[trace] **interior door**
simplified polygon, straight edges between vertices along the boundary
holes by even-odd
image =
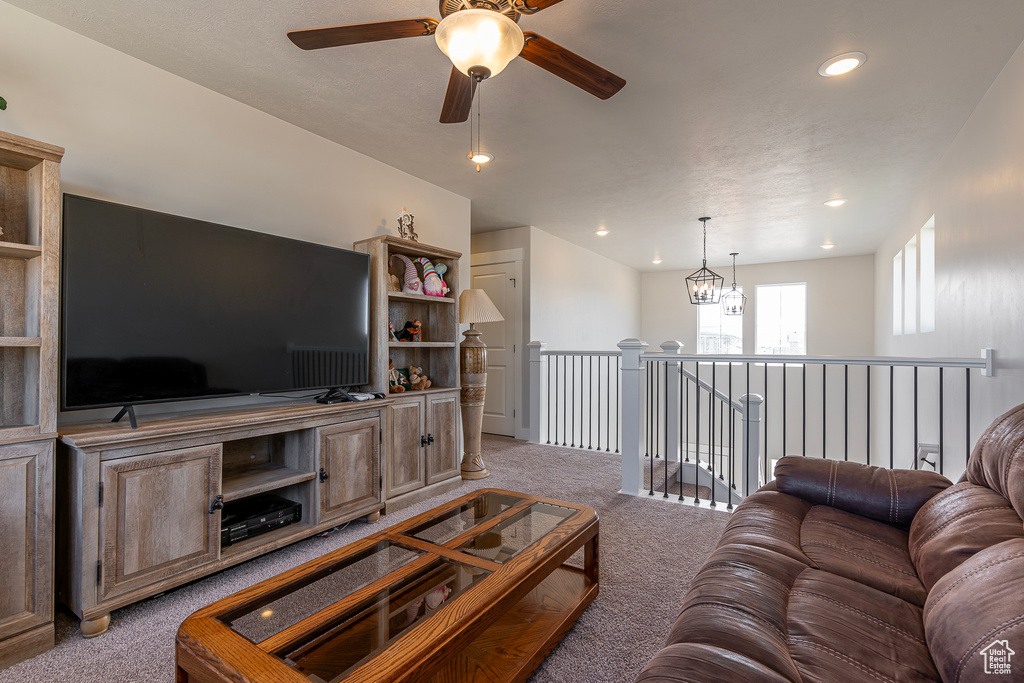
[[[516,396],[521,374],[520,358],[522,353],[521,345],[522,313],[522,266],[520,260],[502,263],[472,266],[470,287],[483,290],[505,318],[502,322],[477,324],[482,339],[487,345],[487,385],[484,409],[483,432],[511,436],[515,436],[517,412]]]

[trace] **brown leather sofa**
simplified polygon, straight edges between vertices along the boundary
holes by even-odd
[[[693,681],[826,681],[830,683],[861,681],[1024,681],[1024,409],[1023,405],[998,418],[978,442],[963,478],[955,485],[934,472],[886,470],[853,463],[798,457],[784,457],[775,469],[776,480],[739,504],[718,545],[692,583],[664,648],[648,663],[637,680],[645,683]]]

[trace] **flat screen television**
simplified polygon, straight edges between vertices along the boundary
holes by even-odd
[[[369,256],[355,252],[67,194],[63,204],[61,311],[61,409],[69,410],[239,395],[353,387],[369,383]]]

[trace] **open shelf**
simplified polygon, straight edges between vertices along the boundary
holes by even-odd
[[[41,256],[42,251],[40,246],[0,241],[0,258],[19,259],[31,259]]]
[[[42,342],[41,337],[0,337],[0,347],[40,347]]]
[[[266,463],[225,476],[222,483],[222,495],[225,503],[292,485],[312,480],[316,477],[316,473],[311,471],[304,471],[274,463]]]
[[[313,526],[306,521],[306,517],[309,513],[303,508],[303,521],[297,522],[257,536],[238,541],[230,545],[221,548],[221,559],[244,553],[260,546],[273,544],[292,537],[298,538],[304,532]]]
[[[397,292],[388,292],[389,299],[394,299],[410,301],[437,303],[454,304],[456,299],[448,296],[442,297],[431,296],[420,294]]]
[[[393,341],[388,343],[390,348],[453,348],[458,345],[454,342],[395,342]]]

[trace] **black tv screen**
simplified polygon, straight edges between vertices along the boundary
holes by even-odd
[[[66,194],[64,198],[61,300],[61,408],[69,410],[166,401],[364,385],[369,382],[369,256],[355,252]]]

